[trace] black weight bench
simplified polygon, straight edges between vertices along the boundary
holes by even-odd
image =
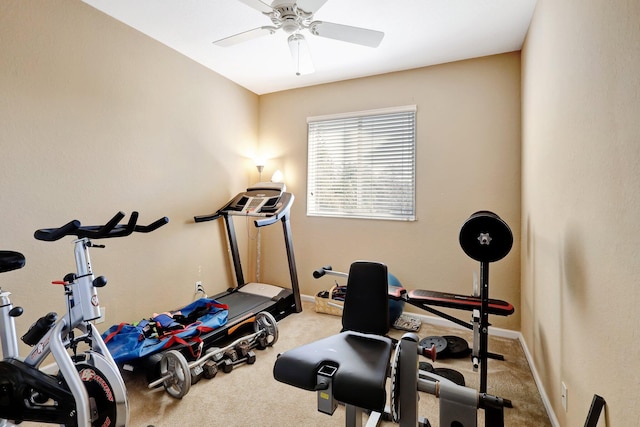
[[[362,426],[362,413],[370,410],[367,427],[377,425],[383,414],[390,417],[402,427],[424,425],[430,425],[418,416],[418,390],[440,397],[440,426],[476,427],[477,423],[477,409],[482,407],[485,411],[486,426],[504,427],[502,399],[461,386],[431,373],[418,372],[418,355],[429,355],[418,345],[419,337],[415,334],[405,334],[397,344],[392,363],[393,339],[383,335],[388,331],[388,296],[387,269],[383,264],[359,261],[350,265],[343,317],[343,332],[286,351],[278,356],[273,369],[274,378],[283,383],[309,391],[317,391],[317,407],[320,412],[333,415],[339,401],[345,405],[346,413],[345,425],[349,427]],[[389,378],[392,385],[390,405],[391,413],[387,411],[387,394],[386,385]],[[435,354],[435,348],[431,348],[431,355]]]

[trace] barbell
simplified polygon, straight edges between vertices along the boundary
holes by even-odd
[[[152,389],[162,384],[168,394],[175,398],[180,399],[188,393],[193,382],[192,372],[197,372],[199,376],[206,373],[205,378],[213,378],[215,374],[211,366],[206,366],[207,362],[223,363],[223,372],[230,372],[234,365],[245,361],[250,364],[255,362],[255,353],[249,350],[255,347],[262,349],[274,345],[278,338],[277,320],[268,312],[260,312],[255,316],[254,325],[254,333],[239,338],[230,344],[223,348],[208,349],[203,356],[192,362],[188,363],[184,355],[176,350],[169,350],[163,353],[160,363],[160,373],[161,377],[149,384],[148,388]],[[241,344],[246,355],[243,359],[230,363],[224,363],[223,357],[226,352],[234,349]]]

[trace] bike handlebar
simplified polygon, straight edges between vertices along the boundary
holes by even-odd
[[[169,222],[169,218],[165,217],[163,217],[146,226],[142,226],[136,225],[134,231],[137,232],[144,233],[148,233],[153,231],[168,223]]]
[[[120,211],[115,214],[113,218],[107,222],[104,226],[99,227],[97,231],[94,232],[98,235],[108,234],[112,231],[125,216],[124,212]],[[131,215],[130,222],[134,220],[134,226],[137,219],[138,213],[134,211]]]
[[[118,224],[125,216],[124,212],[119,212],[104,225],[94,226],[81,226],[80,221],[74,220],[58,228],[37,229],[33,236],[38,240],[47,241],[55,241],[60,239],[65,236],[72,235],[80,238],[99,239],[121,237],[127,236],[135,232],[148,233],[155,230],[169,222],[167,217],[161,218],[146,226],[137,225],[138,212],[134,211],[131,215],[127,224]]]
[[[48,241],[54,241],[59,239],[78,229],[81,225],[80,221],[76,220],[73,220],[59,228],[43,229],[39,229],[34,233],[34,237],[39,240]]]

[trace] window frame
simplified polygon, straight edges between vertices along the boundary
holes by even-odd
[[[408,221],[416,221],[417,117],[417,105],[407,106],[307,117],[307,201],[306,212],[308,217],[329,217]],[[332,196],[318,197],[314,194],[324,190],[325,195],[329,193],[328,175],[327,168],[319,173],[314,165],[321,160],[332,161],[344,174],[348,165],[349,171],[355,168],[356,180],[363,180],[368,182],[356,184],[355,199],[334,199],[327,203],[331,208],[323,208],[319,205],[330,200]],[[405,181],[398,187],[404,187],[404,201],[401,209],[392,208],[392,197],[388,194],[374,192],[383,182],[391,183],[390,188],[397,188],[398,180]],[[336,153],[333,157],[317,153],[319,144],[324,142],[331,149],[339,148],[342,143],[343,152],[349,149],[357,150],[357,154]],[[382,126],[389,120],[400,125],[408,120],[411,122],[399,130],[392,132]],[[370,199],[372,195],[380,197],[383,206],[357,200],[363,195]],[[366,164],[364,157],[371,158],[377,168],[379,176],[369,170],[363,171]],[[384,157],[390,148],[394,155],[401,152],[401,159],[390,162]],[[353,186],[345,184],[338,188],[353,190]],[[388,167],[397,169],[398,175],[389,172]],[[395,136],[393,142],[385,145],[389,140],[389,136]],[[340,132],[351,135],[341,139]],[[348,204],[357,205],[357,208],[349,208]],[[324,185],[323,190],[318,190],[318,185]],[[410,162],[406,161],[405,156],[410,156]]]

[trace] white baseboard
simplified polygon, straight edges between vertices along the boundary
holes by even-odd
[[[526,357],[527,361],[532,373],[535,382],[548,415],[551,423],[553,427],[560,427],[560,424],[551,405],[549,398],[545,390],[539,375],[533,363],[533,359],[524,339],[524,338],[520,332],[518,332],[519,338],[518,338],[521,344]]]
[[[311,302],[315,302],[315,298],[312,296],[307,295],[303,294],[301,294],[301,300],[304,301]]]
[[[539,375],[533,363],[533,359],[522,334],[518,331],[515,331],[489,326],[489,334],[495,336],[517,340],[519,341],[522,347],[530,369],[551,423],[553,427],[561,427],[551,405],[549,398],[545,390]],[[422,322],[438,326],[442,326],[458,328],[462,330],[469,330],[461,326],[445,319],[434,316],[411,312],[407,313],[420,319]],[[311,302],[315,302],[314,296],[301,295],[302,300]]]

